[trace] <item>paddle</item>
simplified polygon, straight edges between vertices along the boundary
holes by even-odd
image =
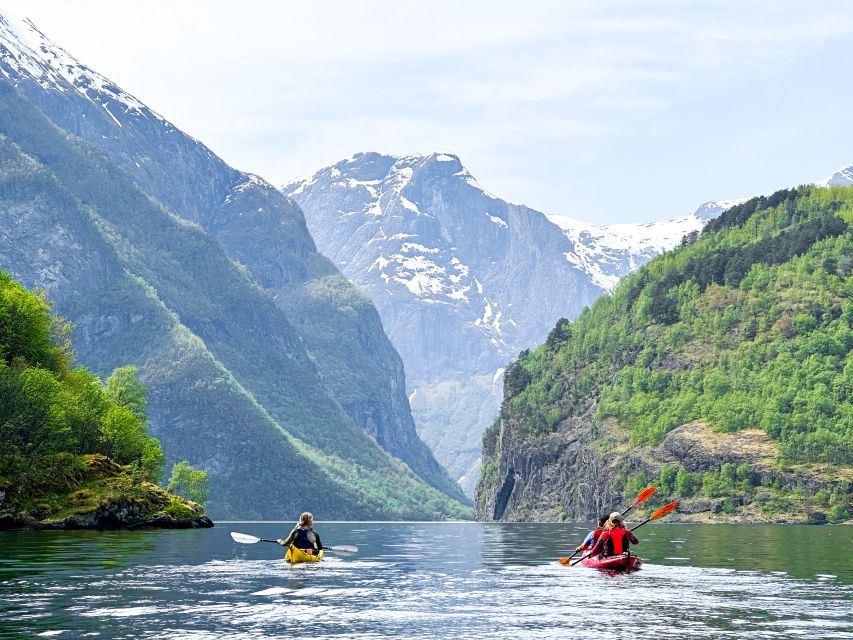
[[[656,520],[674,511],[678,506],[678,502],[671,502],[655,511],[651,516],[631,529],[632,532],[650,521]],[[585,559],[591,557],[592,553],[591,553],[584,556],[571,564],[570,566],[574,566],[581,562]]]
[[[655,490],[654,486],[650,486],[639,493],[631,504],[626,510],[622,512],[623,516],[653,495]],[[568,565],[573,557],[580,551],[576,550],[571,556],[561,558],[557,561],[564,565]]]
[[[260,538],[246,534],[235,532],[231,532],[230,534],[233,540],[236,542],[244,544],[255,544],[259,542],[269,542],[278,544],[278,540]],[[354,553],[358,552],[358,547],[354,545],[337,545],[339,546],[324,547],[324,550],[335,552],[350,553]]]
[[[655,486],[650,486],[638,494],[633,503],[621,514],[623,517],[629,512],[640,504],[645,501],[654,494],[655,490]]]
[[[658,519],[670,513],[675,510],[678,506],[678,502],[676,501],[667,504],[655,511],[651,517],[645,520],[639,524],[630,529],[631,532],[637,529],[650,521]]]

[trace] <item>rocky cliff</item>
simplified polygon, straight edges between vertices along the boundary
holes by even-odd
[[[709,224],[698,238],[653,260],[570,323],[561,321],[537,350],[525,353],[507,369],[500,418],[484,435],[484,465],[477,491],[477,517],[486,521],[591,519],[626,503],[649,482],[659,487],[655,500],[680,499],[682,516],[694,520],[839,522],[853,514],[853,440],[851,434],[850,352],[853,347],[853,312],[848,293],[853,272],[853,189],[802,187],[739,203]]]

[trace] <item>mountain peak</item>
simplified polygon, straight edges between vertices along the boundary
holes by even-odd
[[[445,152],[417,153],[402,155],[394,155],[371,151],[356,153],[333,164],[320,169],[313,174],[292,180],[282,186],[282,191],[291,197],[298,196],[307,188],[317,183],[328,184],[342,188],[360,188],[377,201],[388,188],[399,193],[412,179],[415,174],[438,177],[444,179],[458,179],[493,199],[498,199],[478,183],[471,173],[466,169],[457,155]],[[364,210],[376,213],[376,207],[366,206]]]
[[[827,177],[823,180],[816,183],[816,186],[823,187],[836,186],[834,185],[845,186],[853,184],[853,164],[851,164],[840,168]]]
[[[5,11],[0,11],[0,73],[14,82],[28,77],[45,89],[63,92],[70,90],[74,91],[104,110],[120,125],[118,118],[110,111],[110,107],[152,115],[160,120],[164,119],[151,111],[140,101],[120,88],[108,79],[84,65],[66,51],[52,42],[29,19],[17,17]]]

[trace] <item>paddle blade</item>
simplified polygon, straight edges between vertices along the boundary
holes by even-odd
[[[558,560],[558,562],[564,565],[569,565],[571,560],[571,558],[569,557],[563,557]]]
[[[650,486],[638,494],[631,506],[633,508],[640,504],[644,502],[655,493],[655,486]]]
[[[658,509],[648,520],[655,520],[660,518],[670,513],[675,510],[678,506],[678,502],[672,502]]]
[[[359,549],[354,545],[336,545],[338,546],[324,547],[325,548],[336,552],[351,553],[357,553]]]
[[[231,532],[230,534],[233,540],[236,542],[244,544],[254,544],[260,541],[260,538],[246,534],[235,532]]]

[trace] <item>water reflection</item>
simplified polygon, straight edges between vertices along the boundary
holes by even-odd
[[[56,637],[218,637],[273,638],[310,635],[316,638],[556,638],[561,637],[600,638],[613,631],[614,620],[625,623],[624,632],[640,637],[853,637],[853,567],[846,557],[853,535],[851,527],[806,527],[650,525],[640,530],[645,568],[636,574],[614,576],[579,567],[568,569],[553,561],[573,550],[591,525],[496,525],[409,523],[318,523],[326,544],[357,544],[362,550],[354,556],[332,556],[322,563],[289,567],[282,562],[282,549],[272,544],[238,545],[227,535],[231,529],[271,539],[286,534],[290,524],[223,524],[207,531],[117,532],[43,532],[0,534],[0,636],[59,632]]]

